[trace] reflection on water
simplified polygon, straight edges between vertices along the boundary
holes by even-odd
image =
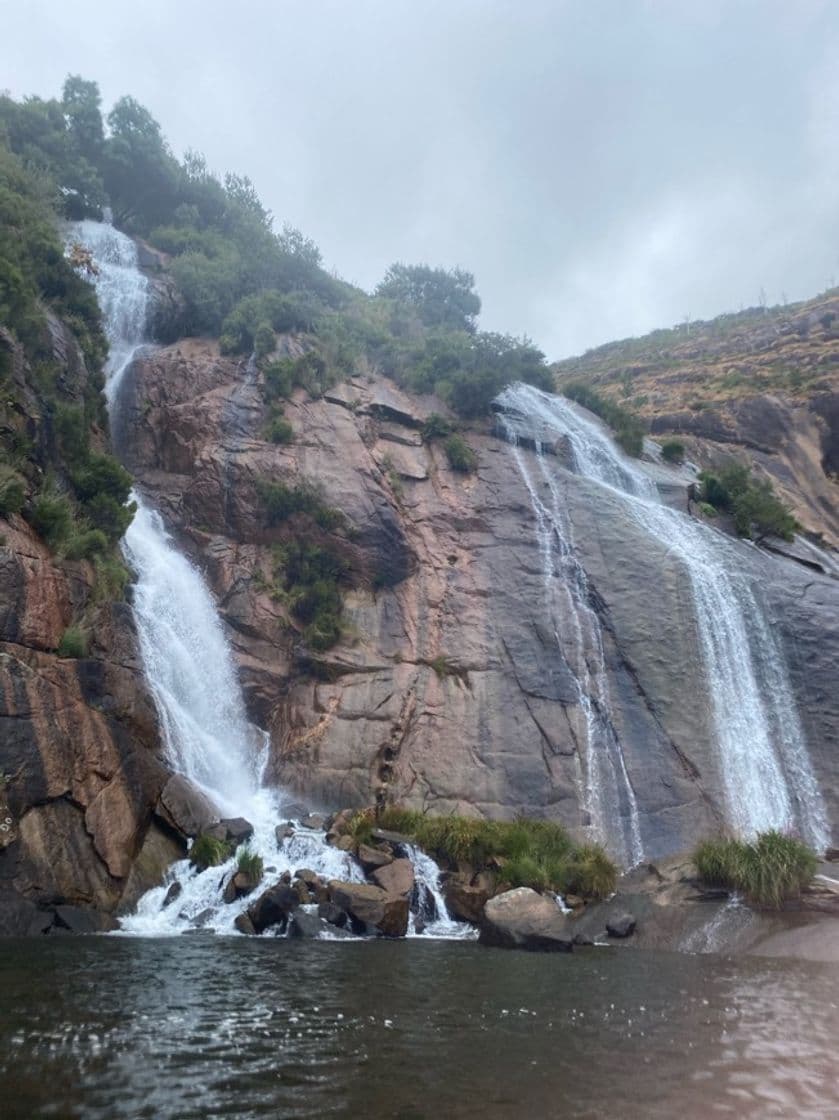
[[[0,1109],[4,1118],[139,1118],[363,1117],[408,1120],[455,1118],[580,1118],[819,1117],[839,1115],[834,1043],[839,1017],[839,973],[829,965],[599,950],[554,957],[486,950],[469,943],[297,943],[279,939],[224,939],[198,935],[175,940],[75,939],[3,943],[0,970]]]

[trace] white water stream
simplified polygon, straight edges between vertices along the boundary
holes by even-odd
[[[122,543],[126,558],[135,573],[133,609],[146,679],[155,700],[168,758],[174,769],[205,790],[224,817],[245,817],[255,828],[248,848],[262,857],[267,870],[260,890],[274,885],[284,873],[305,867],[327,880],[364,881],[362,870],[352,857],[326,844],[323,832],[295,826],[294,835],[277,844],[276,825],[283,820],[283,793],[261,785],[268,747],[266,733],[248,721],[234,661],[211,594],[200,573],[176,547],[159,516],[138,493],[132,495],[139,507]],[[146,327],[150,293],[148,281],[139,269],[136,243],[109,225],[86,220],[73,226],[71,237],[88,248],[99,271],[94,280],[110,345],[110,356],[106,368],[106,396],[111,414],[115,411],[123,378],[136,353],[147,344]],[[199,872],[185,860],[174,865],[165,884],[146,893],[133,914],[122,920],[123,931],[154,935],[181,933],[196,926],[232,934],[236,917],[253,901],[253,895],[225,905],[220,890],[238,868],[235,855],[226,864]],[[425,854],[411,850],[416,879],[416,905],[426,907],[425,936],[470,936],[470,927],[449,921],[439,887],[439,868]],[[179,883],[178,900],[163,905],[171,882]]]
[[[543,558],[546,605],[556,633],[558,648],[578,682],[584,729],[582,797],[596,833],[623,861],[638,862],[643,846],[631,774],[611,723],[599,620],[590,605],[585,574],[574,555],[574,542],[558,483],[561,473],[557,459],[543,452],[561,440],[569,451],[573,471],[619,494],[626,510],[652,539],[677,557],[690,583],[717,743],[719,772],[730,826],[747,837],[771,828],[794,829],[821,851],[831,839],[825,808],[811,765],[780,642],[768,620],[761,592],[743,563],[743,545],[661,503],[656,486],[640,465],[622,454],[600,425],[566,400],[519,383],[504,390],[495,402],[533,505],[539,544]],[[522,451],[522,441],[535,448],[535,457]]]

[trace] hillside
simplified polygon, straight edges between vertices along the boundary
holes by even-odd
[[[582,380],[642,418],[655,438],[677,437],[685,443],[687,455],[701,466],[717,465],[728,456],[747,459],[770,477],[782,498],[790,504],[804,529],[834,547],[839,543],[839,292],[836,288],[813,299],[784,307],[756,308],[608,344],[554,366],[558,387]]]

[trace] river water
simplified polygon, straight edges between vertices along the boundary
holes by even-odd
[[[615,1117],[624,1120],[721,1117],[839,1117],[835,1046],[839,1017],[839,973],[834,967],[812,963],[596,949],[555,956],[507,953],[460,942],[293,942],[283,939],[224,938],[201,935],[162,940],[120,937],[5,942],[0,963],[0,1114],[7,1120],[59,1117],[63,1120],[350,1117],[436,1120]]]

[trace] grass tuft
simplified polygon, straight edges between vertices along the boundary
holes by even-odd
[[[218,866],[227,861],[232,853],[230,844],[206,834],[199,834],[194,840],[189,852],[189,862],[202,871],[209,867]]]
[[[257,884],[263,879],[264,865],[263,860],[261,856],[254,852],[247,846],[244,846],[238,851],[237,864],[238,872],[248,876],[253,884]]]
[[[699,844],[693,854],[693,860],[701,879],[709,885],[742,892],[749,901],[759,905],[777,909],[788,899],[799,897],[802,891],[811,881],[818,865],[818,857],[802,840],[774,830],[757,835],[755,840],[750,842],[729,838],[708,839]]]

